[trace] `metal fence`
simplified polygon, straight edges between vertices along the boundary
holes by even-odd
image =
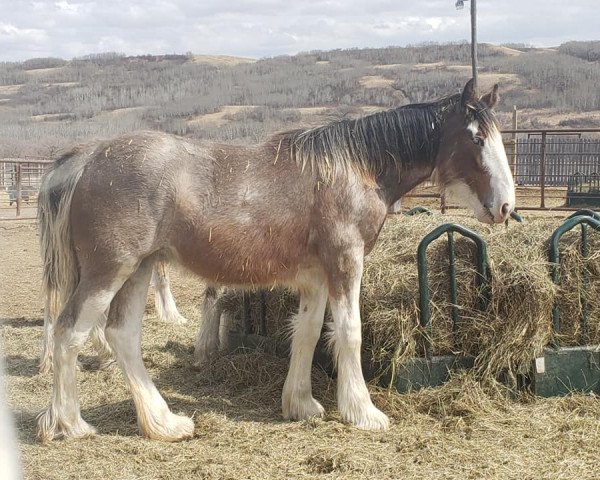
[[[574,175],[588,175],[600,173],[600,139],[582,138],[574,135],[567,137],[563,136],[546,138],[544,146],[541,136],[517,139],[515,147],[517,151],[514,175],[516,185],[525,185],[540,186],[544,181],[546,186],[568,186]],[[542,152],[545,156],[545,167],[542,171],[541,160]],[[541,178],[543,173],[546,178]]]
[[[574,210],[586,205],[597,207],[600,201],[600,193],[594,190],[594,180],[600,172],[600,128],[591,129],[520,129],[503,131],[508,159],[515,179],[517,208],[523,210]],[[443,212],[447,209],[458,207],[447,203],[445,199],[431,190],[432,183],[428,182],[409,193],[406,197],[418,198],[427,203],[437,202]],[[577,184],[579,192],[577,202],[569,202],[569,187]],[[590,185],[583,186],[586,193],[582,193],[581,178],[591,178]]]
[[[42,177],[46,169],[51,164],[51,160],[34,157],[0,159],[0,219],[12,219],[35,218],[37,205],[37,198]]]
[[[535,129],[507,130],[502,133],[512,136],[507,143],[507,150],[517,187],[517,209],[541,209],[570,210],[585,205],[595,206],[598,200],[591,190],[588,195],[581,197],[578,205],[571,205],[568,200],[569,188],[575,176],[592,175],[600,172],[600,128],[592,129]],[[591,135],[586,138],[581,135]]]

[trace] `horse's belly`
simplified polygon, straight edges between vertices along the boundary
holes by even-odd
[[[175,247],[181,263],[196,274],[212,282],[228,285],[265,285],[288,284],[292,282],[300,266],[311,261],[302,232],[296,231],[285,232],[264,226],[244,229],[215,226],[195,231],[193,235],[181,235]]]

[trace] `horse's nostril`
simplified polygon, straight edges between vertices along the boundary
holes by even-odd
[[[503,216],[507,216],[510,212],[510,205],[507,203],[505,203],[502,205],[501,212]]]

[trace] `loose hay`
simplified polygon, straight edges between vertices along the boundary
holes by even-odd
[[[587,263],[590,279],[588,290],[582,287],[580,272],[583,266],[579,248],[578,231],[564,236],[561,253],[565,261],[562,271],[563,288],[558,289],[551,281],[548,258],[548,238],[563,219],[535,218],[523,224],[512,223],[508,226],[488,227],[471,218],[436,214],[410,217],[397,216],[388,220],[373,251],[366,259],[362,285],[361,308],[366,352],[375,364],[391,366],[393,370],[410,358],[423,355],[423,333],[419,325],[417,259],[417,245],[426,234],[442,223],[456,222],[477,232],[487,241],[491,278],[491,301],[483,312],[478,309],[479,292],[475,287],[475,244],[462,237],[455,238],[456,268],[461,319],[457,331],[453,333],[449,296],[447,245],[445,236],[428,247],[429,276],[432,306],[432,326],[431,337],[434,354],[470,355],[476,358],[476,371],[481,379],[488,381],[503,376],[515,385],[517,375],[530,367],[532,359],[539,355],[552,339],[551,309],[557,297],[563,306],[563,328],[559,340],[566,345],[578,344],[582,338],[579,318],[581,311],[580,292],[588,297],[591,343],[600,343],[600,302],[594,301],[600,294],[600,235],[590,234],[590,259]],[[295,312],[298,303],[297,296],[285,290],[279,289],[266,293],[266,315],[269,335],[282,339],[287,331],[287,319]],[[239,320],[242,316],[242,297],[240,293],[228,291],[223,298],[228,312]],[[254,296],[252,302],[253,320],[260,318],[260,297]]]

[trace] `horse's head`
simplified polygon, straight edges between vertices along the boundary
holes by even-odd
[[[436,169],[436,176],[444,191],[473,210],[478,220],[487,223],[500,223],[507,219],[515,205],[515,193],[513,180],[499,129],[492,109],[498,100],[498,86],[495,84],[491,92],[479,98],[473,87],[471,79],[465,86],[460,101],[448,115],[444,123]]]

